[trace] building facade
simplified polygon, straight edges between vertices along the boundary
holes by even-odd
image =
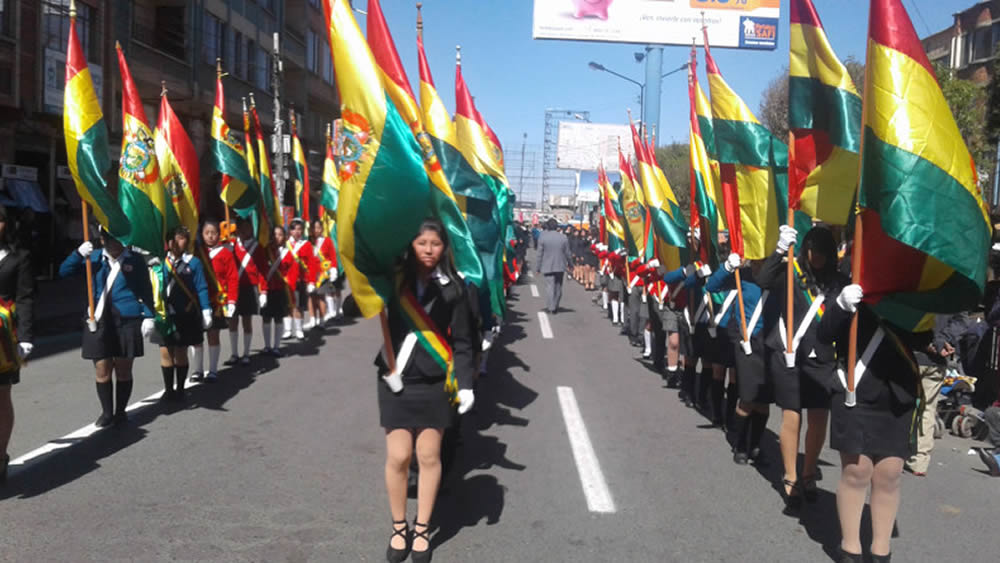
[[[930,60],[952,70],[958,78],[974,81],[979,84],[989,83],[992,78],[992,67],[1000,40],[1000,0],[992,0],[977,3],[967,9],[953,15],[953,21],[950,26],[923,39],[922,42]]]
[[[298,114],[299,134],[307,153],[316,203],[325,145],[325,124],[339,116],[339,103],[333,79],[333,68],[323,20],[321,0],[76,0],[78,33],[92,73],[110,135],[112,162],[118,159],[121,136],[121,83],[115,48],[116,41],[121,44],[151,125],[155,126],[162,83],[200,158],[202,212],[218,216],[224,213],[219,195],[220,178],[213,168],[210,151],[210,127],[214,100],[217,58],[225,71],[226,120],[234,132],[242,132],[242,98],[254,95],[265,132],[270,132],[274,122],[273,80],[275,32],[279,35],[282,76],[280,91],[286,135],[289,107]],[[22,240],[34,250],[38,274],[47,274],[81,240],[80,202],[68,173],[63,135],[62,111],[69,18],[69,0],[0,0],[0,162],[3,166],[0,202],[12,209]],[[116,170],[110,170],[109,185],[116,185]],[[291,203],[291,190],[286,190],[286,203]]]

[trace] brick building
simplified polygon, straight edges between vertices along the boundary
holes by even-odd
[[[1000,43],[1000,0],[993,0],[977,3],[967,9],[953,15],[953,21],[950,26],[923,39],[922,42],[930,60],[953,70],[958,78],[970,80],[980,84],[985,84],[991,81],[992,66],[998,43]]]
[[[214,98],[216,57],[222,60],[228,122],[233,131],[242,131],[241,98],[253,93],[265,130],[270,130],[273,122],[272,71],[274,67],[273,34],[279,32],[283,73],[282,104],[285,109],[293,105],[299,117],[300,134],[314,179],[320,177],[324,147],[324,124],[338,116],[339,108],[329,47],[323,23],[321,0],[76,0],[78,33],[92,73],[110,133],[112,161],[118,158],[121,135],[121,85],[114,42],[120,41],[150,120],[155,127],[161,82],[165,82],[171,102],[191,138],[201,160],[202,210],[222,214],[218,174],[213,172],[210,150],[210,125]],[[0,164],[4,164],[0,200],[18,217],[24,240],[32,245],[39,274],[46,275],[81,238],[80,203],[68,174],[62,128],[62,110],[66,48],[69,26],[69,0],[1,0],[0,5]]]

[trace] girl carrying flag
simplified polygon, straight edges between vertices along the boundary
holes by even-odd
[[[205,247],[205,253],[210,261],[207,265],[212,271],[205,270],[210,279],[206,279],[210,300],[213,305],[213,321],[207,332],[209,355],[209,371],[203,373],[203,346],[193,346],[194,368],[192,379],[203,376],[210,382],[216,381],[220,354],[220,330],[228,329],[232,355],[236,355],[238,343],[237,320],[235,314],[239,289],[238,270],[234,255],[228,246],[220,243],[220,224],[214,220],[207,220],[202,227],[202,237]]]

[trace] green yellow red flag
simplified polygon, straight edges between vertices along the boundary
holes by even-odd
[[[653,233],[651,227],[650,217],[643,193],[630,162],[621,149],[619,141],[618,154],[621,188],[621,198],[624,221],[627,227],[630,255],[645,261],[652,260],[654,253]]]
[[[70,21],[66,65],[63,120],[68,164],[75,185],[80,197],[92,207],[94,215],[102,226],[116,239],[127,240],[131,227],[128,219],[113,196],[108,190],[105,174],[110,166],[107,130],[86,59],[84,55],[76,32],[75,11],[72,11]]]
[[[864,118],[859,199],[862,233],[860,279],[867,303],[892,324],[910,330],[928,328],[929,313],[948,313],[969,310],[982,300],[991,239],[991,223],[973,162],[911,21],[900,0],[873,0],[870,5],[869,35],[864,90]]]
[[[310,187],[307,162],[303,148],[298,135],[296,119],[294,110],[290,110],[290,121],[292,140],[292,157],[295,175],[295,205],[296,215],[307,222],[310,220]]]
[[[698,227],[700,235],[700,260],[710,262],[718,259],[718,234],[726,226],[722,204],[723,197],[719,183],[718,163],[712,161],[702,133],[702,121],[698,112],[698,106],[707,107],[707,101],[698,83],[696,68],[696,51],[692,48],[691,58],[688,68],[690,112],[690,131],[689,136],[690,158],[691,219],[692,227]]]
[[[225,99],[222,81],[222,74],[220,70],[217,74],[215,102],[213,109],[213,114],[211,135],[212,139],[212,153],[214,166],[223,176],[221,199],[241,217],[249,217],[256,206],[259,199],[256,182],[248,164],[248,157],[238,138],[232,133],[225,120]]]
[[[271,227],[284,225],[280,204],[272,176],[266,142],[253,95],[251,93],[250,100],[251,104],[250,111],[255,131],[259,171],[258,178],[264,213],[267,215],[267,221]]]
[[[199,185],[200,172],[197,154],[189,137],[186,133],[168,101],[166,89],[161,94],[161,101],[157,128],[155,132],[155,147],[163,184],[171,201],[174,212],[180,224],[186,227],[194,238],[198,234],[200,190]]]
[[[635,152],[639,170],[639,180],[642,187],[652,226],[658,240],[657,247],[662,265],[670,270],[682,267],[687,253],[680,251],[687,248],[687,227],[680,210],[678,203],[662,170],[656,162],[655,157],[640,137],[634,124],[630,124]]]
[[[607,243],[609,251],[616,251],[620,249],[627,249],[625,227],[625,222],[622,217],[622,208],[619,197],[606,173],[603,163],[598,164],[598,186],[604,206],[603,208],[608,239]]]

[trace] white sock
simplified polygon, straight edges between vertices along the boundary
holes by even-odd
[[[248,358],[250,351],[251,347],[252,335],[253,333],[249,331],[243,331],[243,356]]]
[[[271,327],[271,321],[264,321],[262,324],[262,328],[265,347],[266,350],[271,348],[271,334],[272,336]],[[245,348],[248,347],[245,340]]]
[[[284,332],[287,333],[291,332],[292,328],[292,318],[290,317],[284,317],[282,320],[282,324]]]
[[[678,365],[674,364],[675,365],[668,365],[667,370],[670,372],[676,372],[678,369]]]
[[[284,323],[290,320],[286,316],[281,324],[275,322],[273,326],[273,336],[274,348],[276,349],[280,348],[281,338],[280,340],[282,327]]]
[[[303,328],[303,319],[301,318],[294,318],[293,323],[294,321],[294,328],[296,332],[302,332]]]
[[[613,323],[619,323],[619,310],[620,312],[619,304],[617,300],[611,300],[612,314],[612,319]]]
[[[203,346],[199,345],[200,346],[189,346],[188,348],[192,372],[197,373],[203,372]]]
[[[209,372],[214,373],[218,372],[218,366],[221,349],[221,346],[213,346],[209,345],[208,349],[209,355]]]
[[[624,323],[625,315],[625,307],[626,303],[624,301],[620,301],[619,303],[619,307],[620,311],[619,313],[619,317]]]
[[[326,295],[324,298],[326,304],[327,310],[327,315],[332,316],[336,316],[337,312],[337,307],[335,303],[334,299],[332,295]]]
[[[235,330],[228,331],[231,352],[231,356],[235,357],[239,356],[238,352],[239,342],[239,332]],[[249,341],[249,338],[246,339]]]
[[[651,350],[652,336],[652,332],[649,330],[644,330],[644,344],[645,346],[644,351],[644,355],[649,355],[653,352]]]
[[[603,309],[606,310],[608,309],[608,292],[605,290],[601,292],[602,304]]]

